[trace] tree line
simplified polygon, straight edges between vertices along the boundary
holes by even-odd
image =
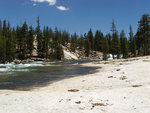
[[[71,35],[66,30],[62,31],[57,29],[53,30],[47,26],[45,26],[41,31],[40,20],[38,16],[37,21],[37,26],[35,29],[31,26],[29,26],[25,21],[22,26],[18,26],[15,28],[10,27],[10,23],[5,20],[3,21],[0,20],[0,63],[4,63],[11,62],[15,59],[19,59],[22,60],[33,57],[33,50],[36,49],[38,58],[54,59],[61,60],[64,56],[63,50],[62,46],[68,47],[73,53],[77,50],[83,51],[86,57],[89,57],[91,51],[96,51],[103,52],[103,60],[107,60],[109,54],[112,54],[113,59],[117,58],[118,59],[122,57],[124,58],[133,57],[139,56],[150,55],[150,15],[146,14],[144,14],[138,23],[138,27],[137,31],[135,35],[133,33],[132,26],[129,27],[130,31],[128,36],[126,36],[126,34],[124,30],[123,29],[119,35],[119,33],[116,28],[116,26],[114,20],[112,22],[111,32],[105,35],[99,30],[97,30],[94,34],[91,28],[88,32],[89,33],[82,34],[79,36],[75,33]],[[35,47],[35,40],[37,41],[36,48]]]

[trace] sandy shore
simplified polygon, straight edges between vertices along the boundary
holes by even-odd
[[[20,91],[0,90],[0,113],[150,113],[150,56],[148,57],[135,58],[124,60],[120,60],[104,62],[98,62],[82,64],[88,66],[96,66],[100,67],[95,74],[91,74],[84,76],[76,77],[63,80],[53,83],[48,86],[32,90],[33,91]]]

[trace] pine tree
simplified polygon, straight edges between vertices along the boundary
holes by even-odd
[[[22,44],[21,37],[21,27],[17,26],[16,33],[15,32],[16,37],[15,35],[16,39],[16,43],[17,42],[16,44],[17,48],[16,46],[17,52],[17,58],[20,59],[21,55],[21,48]]]
[[[54,42],[54,54],[53,52],[54,59],[61,60],[64,56],[63,50],[62,47],[59,42],[60,33],[57,29],[56,27],[55,30],[55,36],[53,42],[54,40],[53,44]]]
[[[6,37],[5,37],[1,35],[0,38],[0,63],[6,63]]]
[[[49,56],[50,50],[49,52],[50,44],[50,39],[52,38],[50,33],[51,33],[49,30],[48,26],[46,27],[44,27],[43,34],[44,38],[43,36],[43,56],[46,58],[50,57]]]
[[[117,55],[117,58],[120,58],[120,44],[119,37],[118,33],[117,33],[113,34],[112,38],[113,36],[112,43],[112,51],[111,49],[112,53],[114,59],[115,58],[114,55]]]
[[[121,50],[121,52],[123,56],[123,58],[128,58],[129,56],[129,44],[127,38],[126,38],[124,30],[122,30],[120,36]]]
[[[57,50],[58,42],[59,37],[58,39],[59,36],[59,33],[57,29],[58,28],[55,28],[55,32],[53,38],[52,36],[51,46],[50,59],[57,59],[56,50]]]
[[[106,37],[108,40],[109,49],[109,53],[113,53],[111,52],[112,48],[112,37],[110,33],[106,35]]]
[[[34,31],[32,26],[30,26],[29,29],[29,31],[27,39],[27,52],[28,52],[30,56],[29,57],[31,58],[34,47],[33,43],[34,39]]]
[[[89,56],[91,49],[91,44],[89,38],[85,35],[87,34],[84,35],[85,41],[85,53],[86,57],[90,57]]]
[[[26,22],[24,22],[24,23],[21,30],[21,35],[23,35],[19,38],[21,38],[21,51],[20,49],[21,54],[20,59],[23,60],[26,58],[27,50],[27,43],[28,31],[28,27]]]
[[[124,38],[123,41],[124,49],[123,54],[123,58],[128,58],[129,56],[129,47],[127,38]]]
[[[122,30],[120,34],[120,43],[121,53],[123,56],[124,52],[124,48],[125,50],[124,45],[124,38],[126,38],[124,30]]]
[[[51,28],[49,30],[49,51],[48,56],[49,60],[51,57],[53,60],[54,56],[53,58],[54,49],[54,45],[53,40],[54,42],[54,37],[55,37],[53,32]]]
[[[70,45],[71,51],[75,52],[75,51],[77,48],[77,34],[75,32],[74,35],[71,36],[71,47]]]
[[[7,37],[7,23],[5,19],[3,22],[3,25],[2,36]]]
[[[150,16],[148,14],[144,14],[139,22],[139,25],[138,30],[136,35],[137,37],[137,41],[139,48],[138,46],[138,50],[139,54],[145,55],[149,55],[150,53],[150,43],[149,45],[150,41]]]
[[[129,42],[131,43],[134,37],[132,27],[130,24],[130,28],[129,37]],[[131,48],[131,47],[130,46],[130,48]]]
[[[135,38],[133,34],[132,26],[130,25],[129,39],[129,45],[130,49],[129,49],[132,55],[132,56],[136,56],[136,42]]]
[[[95,40],[94,45],[96,47],[94,47],[96,51],[98,51],[102,52],[103,50],[102,45],[103,47],[103,33],[102,32],[97,30],[95,34],[95,38],[94,42]]]
[[[16,57],[16,50],[17,52],[16,48],[17,46],[16,33],[15,29],[13,28],[11,32],[11,61],[13,61]]]
[[[56,55],[57,60],[62,60],[63,57],[64,59],[64,53],[62,48],[60,44],[57,44]]]
[[[133,46],[132,51],[133,56],[136,57],[137,56],[136,49],[137,47],[136,42],[136,38],[134,37],[131,43],[132,43]]]
[[[11,60],[11,48],[12,44],[11,46],[12,42],[12,39],[11,41],[12,35],[10,28],[10,24],[8,22],[7,29],[7,35],[5,35],[6,41],[6,61],[10,62]]]
[[[92,30],[90,29],[87,35],[88,40],[89,40],[90,44],[91,48],[90,46],[91,50],[94,50],[94,39]]]
[[[36,32],[37,36],[37,43],[38,43],[37,47],[38,57],[43,57],[43,51],[42,53],[43,45],[43,38],[42,33],[40,27],[40,20],[38,15],[37,22]]]
[[[67,46],[67,45],[69,42],[69,33],[67,31],[63,31],[62,34],[61,39],[62,37],[61,43],[63,46]]]
[[[103,60],[107,60],[109,58],[107,57],[109,53],[109,49],[108,40],[106,36],[103,40],[103,47],[102,45],[103,49]]]
[[[114,20],[112,20],[112,24],[111,31],[113,34],[116,33],[117,33],[116,26]]]
[[[83,50],[84,46],[84,38],[82,34],[78,40],[78,45],[80,50]]]
[[[16,38],[15,35],[16,37],[15,32],[14,28],[13,31],[10,27],[10,25],[6,26],[9,28],[7,28],[8,32],[7,36],[8,35],[6,38],[6,60],[7,62],[11,62],[15,59],[16,55]]]
[[[70,35],[67,31],[64,33],[65,35],[64,34],[65,38],[65,45],[63,46],[67,46],[69,42],[70,36]]]
[[[120,44],[118,32],[117,33],[116,27],[113,19],[112,24],[112,29],[111,27],[112,35],[112,46],[111,51],[113,56],[113,60],[115,58],[114,55],[117,55],[117,58],[120,58]]]

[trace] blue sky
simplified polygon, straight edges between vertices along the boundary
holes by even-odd
[[[138,24],[138,22],[140,19],[142,14],[146,13],[149,14],[150,12],[150,0],[0,0],[0,18],[1,20],[5,19],[10,21],[11,22],[11,26],[22,25],[26,19],[27,23],[33,25],[34,27],[36,26],[36,22],[37,16],[40,16],[40,20],[41,26],[47,25],[52,28],[54,29],[56,26],[60,29],[69,31],[70,33],[77,32],[78,34],[88,32],[88,31],[91,27],[94,33],[97,29],[105,33],[105,34],[110,32],[111,25],[112,19],[114,19],[116,24],[116,26],[119,32],[123,29],[125,30],[126,34],[128,34],[129,30],[129,25],[131,24],[133,28],[134,33],[136,32]]]

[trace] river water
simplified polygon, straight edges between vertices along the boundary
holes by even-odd
[[[82,63],[96,61],[94,60],[80,60],[76,61],[69,61],[45,62],[34,62],[27,64],[0,64],[0,90],[4,89],[19,90],[29,90],[36,87],[41,87],[52,83],[56,81],[71,77],[78,76],[82,76],[88,74],[95,73],[95,72],[97,68],[95,67],[91,67],[81,66],[80,64]]]

